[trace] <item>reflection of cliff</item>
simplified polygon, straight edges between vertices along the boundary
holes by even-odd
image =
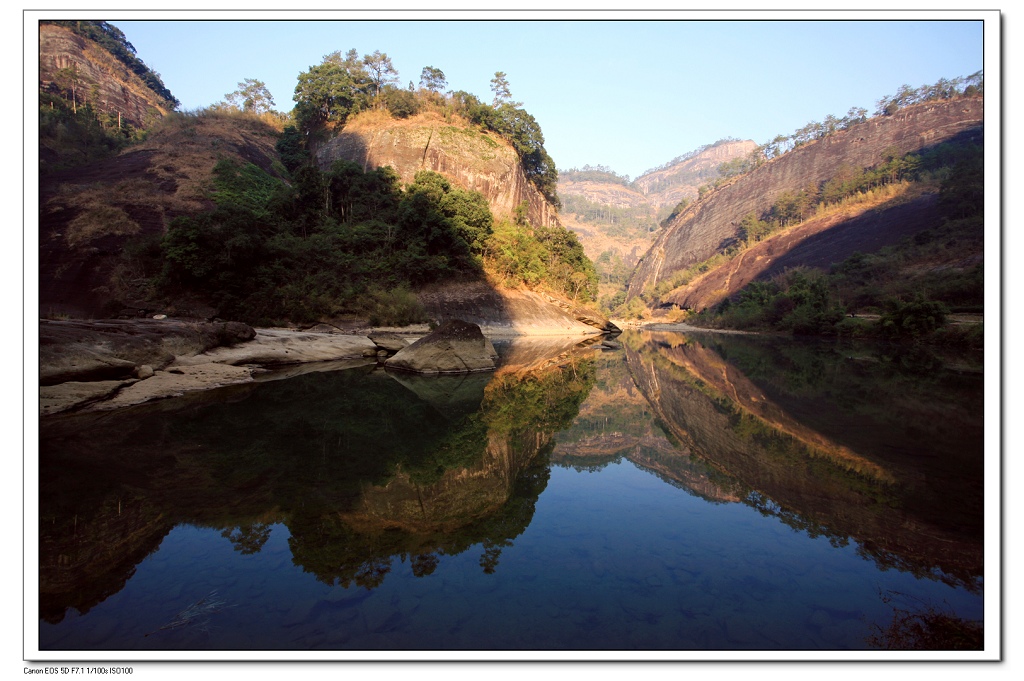
[[[218,529],[243,553],[259,552],[269,533],[269,525],[281,521],[289,527],[294,561],[325,581],[372,585],[384,577],[394,557],[409,558],[416,574],[430,574],[440,555],[462,552],[477,544],[483,544],[482,568],[493,571],[502,548],[528,526],[538,494],[545,488],[552,434],[572,421],[593,382],[593,369],[587,360],[568,352],[560,363],[535,372],[508,366],[491,375],[396,378],[368,367],[300,376],[287,380],[252,384],[100,415],[81,414],[46,420],[41,434],[40,569],[43,618],[59,622],[69,606],[84,612],[123,587],[136,567],[181,522]]]
[[[739,501],[738,497],[710,480],[708,467],[692,457],[689,448],[683,443],[676,441],[653,417],[651,408],[646,399],[637,389],[620,352],[597,358],[599,378],[572,425],[557,435],[557,445],[552,455],[552,462],[580,470],[601,468],[610,463],[625,459],[653,473],[669,483],[712,501]]]
[[[972,585],[982,572],[981,526],[965,525],[959,515],[938,513],[939,500],[969,496],[976,491],[970,478],[950,479],[936,476],[919,454],[916,470],[907,459],[894,460],[885,447],[859,452],[799,423],[750,380],[709,348],[675,334],[643,334],[626,339],[628,365],[640,390],[672,433],[717,472],[717,484],[732,489],[746,502],[799,529],[825,534],[842,543],[851,538],[860,543],[860,550],[878,563],[923,574],[940,567],[949,579]],[[842,417],[842,408],[826,390],[802,396],[807,410],[814,406],[833,420]],[[861,419],[855,427],[873,431],[880,423]],[[769,364],[772,358],[748,356],[750,365]],[[919,452],[931,453],[926,439],[922,439]],[[873,386],[861,385],[853,390],[870,391]],[[754,354],[754,343],[746,350]]]

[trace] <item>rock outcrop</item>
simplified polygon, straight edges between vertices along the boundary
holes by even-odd
[[[155,93],[134,73],[102,47],[64,27],[51,24],[40,24],[39,29],[39,73],[40,89],[46,89],[57,80],[57,72],[63,69],[75,70],[77,80],[76,97],[78,106],[88,103],[98,113],[119,115],[122,122],[137,127],[144,127],[165,116],[172,110],[172,105]]]
[[[238,322],[203,323],[169,320],[119,320],[85,321],[41,320],[40,325],[40,383],[45,386],[74,381],[118,380],[131,378],[138,367],[164,368],[180,355],[198,354],[214,348],[244,342],[257,336],[253,328]]]
[[[903,154],[913,152],[960,137],[980,136],[983,123],[983,100],[979,98],[963,98],[954,100],[925,103],[909,107],[894,115],[874,118],[801,147],[768,162],[751,172],[720,187],[689,207],[666,227],[634,272],[629,288],[631,298],[691,265],[705,260],[736,240],[740,221],[748,214],[763,215],[785,191],[797,191],[830,179],[843,167],[864,168],[876,166],[883,161],[883,150]]]
[[[698,186],[718,177],[718,167],[723,163],[746,156],[758,146],[751,140],[737,140],[715,144],[678,162],[656,170],[650,171],[637,178],[632,184],[649,202],[658,207],[669,206],[674,207],[683,199],[695,200],[698,194]]]
[[[336,159],[359,163],[366,171],[389,165],[405,183],[412,182],[417,172],[427,170],[438,172],[459,186],[483,194],[496,217],[508,217],[524,201],[528,203],[527,216],[533,225],[550,226],[558,223],[555,210],[528,179],[523,171],[517,154],[510,144],[496,134],[450,124],[435,114],[425,114],[408,119],[380,121],[372,117],[352,121],[335,137],[317,151],[317,162],[326,170]]]
[[[426,374],[451,373],[462,373],[491,370],[496,367],[497,354],[492,344],[483,334],[478,325],[458,320],[450,320],[439,327],[433,332],[401,350],[385,362],[386,368],[403,370]]]
[[[460,319],[478,325],[489,336],[542,335],[586,335],[618,332],[619,328],[595,311],[549,294],[526,290],[496,289],[483,282],[466,282],[434,287],[420,292],[419,297],[428,313],[436,320]]]

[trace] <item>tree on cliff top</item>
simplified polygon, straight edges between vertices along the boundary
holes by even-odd
[[[375,97],[379,98],[381,92],[385,85],[398,83],[398,72],[394,67],[390,58],[386,53],[382,53],[378,50],[369,55],[364,56],[363,61],[369,75],[371,81],[375,88]]]

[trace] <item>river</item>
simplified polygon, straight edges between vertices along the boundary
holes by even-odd
[[[371,364],[225,388],[111,412],[49,417],[40,424],[39,650],[59,651],[352,651],[700,651],[718,660],[728,651],[850,651],[975,644],[984,624],[984,460],[983,379],[979,362],[951,365],[920,349],[662,331],[628,331],[614,340],[582,347],[545,347],[541,341],[497,344],[503,363],[497,372],[433,378],[389,373]]]

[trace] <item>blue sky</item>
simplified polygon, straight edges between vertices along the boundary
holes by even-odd
[[[244,77],[265,81],[279,110],[290,111],[297,76],[332,51],[386,52],[398,70],[402,85],[419,81],[420,70],[427,65],[442,69],[452,90],[466,90],[489,102],[491,77],[499,70],[506,72],[513,95],[536,118],[544,131],[547,149],[560,169],[600,163],[631,177],[700,146],[728,136],[763,142],[831,114],[842,116],[854,105],[874,110],[876,101],[906,83],[916,87],[946,77],[965,76],[983,68],[983,30],[977,14],[954,15],[968,20],[936,20],[920,13],[920,20],[824,21],[789,21],[787,13],[769,14],[771,21],[748,20],[694,21],[684,12],[675,20],[595,21],[580,13],[570,21],[531,20],[451,21],[439,12],[422,21],[247,21],[239,19],[190,21],[107,19],[119,27],[187,111],[221,101]],[[864,17],[891,16],[875,12]]]

